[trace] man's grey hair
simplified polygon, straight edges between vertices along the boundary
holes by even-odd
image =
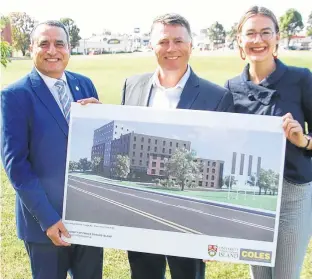
[[[155,24],[160,23],[164,24],[165,25],[179,25],[185,27],[192,42],[192,35],[190,25],[188,21],[182,16],[178,14],[174,13],[166,13],[168,14],[161,15],[155,18],[152,24],[150,33],[152,37],[152,35]]]
[[[35,26],[32,31],[30,36],[31,44],[35,43],[34,42],[35,37],[35,33],[38,27],[42,25],[46,25],[51,26],[62,28],[65,32],[68,45],[70,45],[70,39],[68,30],[64,24],[60,21],[54,20],[50,20],[39,23]]]

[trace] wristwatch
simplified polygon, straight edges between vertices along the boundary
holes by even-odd
[[[304,145],[304,149],[306,150],[310,150],[308,148],[310,144],[311,138],[309,135],[305,135],[306,140],[307,138],[307,143],[305,147]]]

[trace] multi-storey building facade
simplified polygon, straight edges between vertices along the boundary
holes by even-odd
[[[196,186],[202,187],[217,188],[221,188],[222,186],[222,182],[224,167],[224,161],[218,160],[213,160],[199,158],[195,160],[199,163],[200,163],[201,169],[201,173],[200,171],[199,177],[196,178],[194,182]]]
[[[122,136],[118,139],[112,141],[111,158],[112,169],[116,163],[116,158],[119,154],[128,156],[130,160],[131,177],[138,175],[142,176],[149,175],[160,176],[164,175],[164,158],[170,158],[177,148],[183,148],[190,150],[191,143],[188,141],[179,140],[140,134],[133,132]]]
[[[94,131],[92,154],[91,158],[100,157],[103,161],[103,167],[104,175],[111,176],[114,171],[116,164],[117,155],[125,155],[129,157],[130,163],[130,179],[150,180],[151,177],[158,178],[166,177],[165,166],[166,160],[170,159],[177,149],[183,148],[191,151],[191,142],[187,141],[167,138],[148,135],[136,133],[121,122],[117,121],[112,121]],[[201,165],[201,171],[198,177],[192,181],[197,187],[221,188],[223,175],[224,161],[197,158],[196,161]]]
[[[111,145],[112,141],[119,138],[123,135],[131,132],[130,128],[126,126],[123,122],[117,121],[113,121],[99,128],[94,131],[92,151],[91,155],[91,159],[98,157],[102,158],[103,162],[103,168],[105,172],[108,172],[110,168]]]

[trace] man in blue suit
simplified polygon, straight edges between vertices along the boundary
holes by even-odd
[[[233,100],[231,95],[226,89],[201,78],[196,75],[188,64],[192,49],[192,35],[188,21],[180,15],[174,14],[165,14],[155,19],[152,26],[151,35],[151,45],[153,48],[157,59],[158,67],[155,72],[131,77],[127,79],[124,85],[122,104],[136,106],[146,106],[166,109],[171,108],[198,110],[219,111],[229,112],[233,111]],[[165,272],[167,259],[169,265],[172,279],[203,279],[205,276],[205,265],[202,260],[144,253],[129,251],[128,256],[131,269],[131,275],[132,279],[163,279]]]
[[[70,55],[69,35],[67,30],[61,22],[55,21],[48,21],[38,25],[32,32],[30,49],[33,57],[34,67],[31,73],[3,90],[1,94],[2,127],[1,140],[1,147],[3,164],[10,181],[16,192],[16,216],[18,237],[23,240],[30,259],[33,279],[65,279],[68,271],[72,274],[74,279],[102,279],[103,248],[75,245],[71,245],[61,239],[62,235],[70,237],[61,220],[63,199],[70,105],[71,102],[86,98],[98,98],[95,87],[89,78],[75,73],[65,71]]]

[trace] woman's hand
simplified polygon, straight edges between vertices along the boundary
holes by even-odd
[[[284,132],[286,137],[290,142],[298,147],[303,148],[306,146],[308,141],[303,132],[303,129],[299,122],[294,119],[291,113],[287,113],[287,114],[283,116],[283,126]]]

